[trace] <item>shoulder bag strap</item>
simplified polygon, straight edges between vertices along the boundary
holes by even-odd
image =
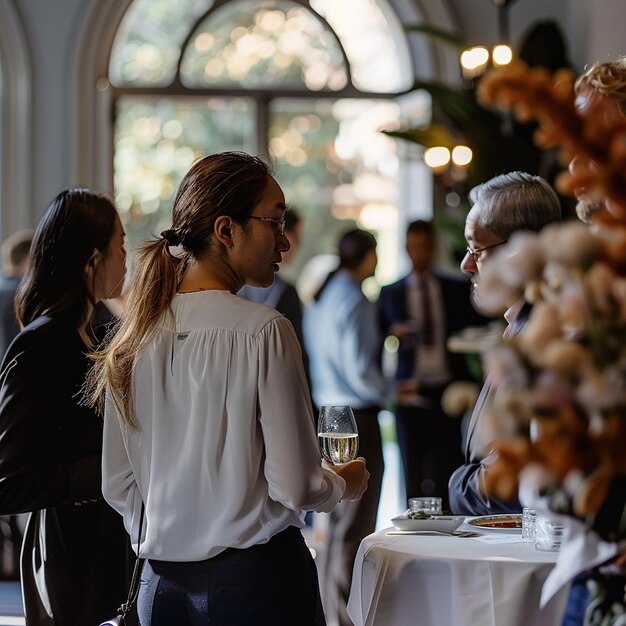
[[[125,603],[122,604],[118,609],[119,615],[123,618],[129,613],[136,601],[139,592],[141,571],[144,559],[137,556],[135,563],[130,585],[128,597]],[[143,501],[140,516],[140,520],[137,539],[137,552],[139,555],[139,550],[140,542],[145,510],[145,506]]]

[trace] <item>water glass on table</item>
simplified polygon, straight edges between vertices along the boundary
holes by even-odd
[[[564,539],[564,527],[544,515],[538,514],[535,523],[535,549],[543,551],[558,551]]]
[[[522,510],[522,539],[528,541],[535,542],[535,527],[537,515],[535,509],[528,507],[524,507]]]
[[[414,497],[409,499],[409,512],[415,514],[423,513],[429,515],[442,515],[442,499],[439,497]]]
[[[334,465],[341,465],[354,460],[357,456],[358,448],[358,432],[355,418],[350,405],[323,405],[320,409],[318,423],[318,439],[321,453],[323,458]]]

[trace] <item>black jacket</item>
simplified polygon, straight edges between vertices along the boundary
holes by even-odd
[[[23,329],[10,346],[0,369],[0,514],[31,512],[27,525],[22,552],[22,580],[27,624],[31,626],[48,625],[95,625],[114,615],[127,593],[133,559],[128,538],[120,516],[102,499],[101,488],[102,419],[91,409],[80,404],[80,392],[89,364],[85,346],[75,328],[63,318],[42,317]]]

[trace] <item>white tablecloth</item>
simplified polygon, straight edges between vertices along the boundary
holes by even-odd
[[[370,535],[362,541],[355,562],[348,612],[356,626],[560,626],[569,587],[562,588],[543,610],[539,608],[542,585],[556,561],[557,553],[537,551],[533,543],[521,541],[521,535],[488,531],[480,537],[470,538],[426,535],[387,535],[391,528]],[[464,524],[458,530],[476,530]]]

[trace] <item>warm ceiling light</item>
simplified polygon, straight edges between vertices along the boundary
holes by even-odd
[[[448,148],[439,146],[427,149],[424,153],[424,161],[429,167],[434,169],[442,167],[448,164],[450,160],[450,152]]]
[[[462,74],[464,79],[471,80],[481,75],[486,67],[489,60],[489,52],[485,46],[476,46],[475,47],[467,49],[461,54],[460,61],[462,68]]]
[[[461,55],[460,59],[462,67],[468,70],[475,70],[487,64],[489,59],[489,52],[485,46],[475,46],[464,51]]]
[[[458,145],[453,148],[452,154],[452,160],[455,165],[460,166],[466,166],[471,162],[473,154],[471,149],[467,146],[462,145]]]
[[[492,57],[494,65],[500,66],[507,65],[512,61],[513,55],[511,47],[507,45],[501,44],[493,47],[492,52]]]

